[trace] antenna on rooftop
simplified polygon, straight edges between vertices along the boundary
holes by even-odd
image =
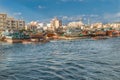
[[[88,25],[90,25],[90,19],[88,17]]]

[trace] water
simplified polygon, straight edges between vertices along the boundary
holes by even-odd
[[[57,41],[52,41],[48,43],[44,44],[38,43],[40,44],[16,44],[0,43],[0,80],[120,80],[120,38],[111,38],[113,39],[99,40],[90,40],[92,39],[77,40],[63,41],[65,40]]]

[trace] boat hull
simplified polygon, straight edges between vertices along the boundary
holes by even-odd
[[[22,41],[23,40],[17,39],[6,38],[5,41],[9,43],[21,43]]]

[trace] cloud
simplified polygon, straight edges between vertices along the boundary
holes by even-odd
[[[78,21],[82,20],[85,24],[87,24],[89,19],[90,23],[103,22],[107,21],[103,18],[103,16],[95,14],[80,14],[82,15],[70,16],[59,16],[58,18],[62,20],[63,22],[67,22],[68,23],[69,22]]]
[[[113,14],[113,17],[118,18],[120,18],[120,12]]]
[[[102,22],[105,23],[118,22],[120,22],[120,12],[116,12],[118,13],[110,13],[98,15],[96,14],[86,14],[88,15],[84,14],[73,16],[60,16],[60,18],[61,20],[70,22],[73,21],[80,21],[82,19],[83,22],[86,23],[87,23],[88,19],[90,20],[90,23]]]
[[[23,14],[22,16],[22,12],[15,12],[11,15],[10,16],[10,17],[14,17],[16,19],[24,19]]]
[[[92,14],[88,15],[82,14],[83,15],[71,16],[61,16],[62,20],[73,20],[71,21],[81,20],[81,18],[96,18],[100,16],[96,14]]]
[[[64,20],[73,21],[80,20],[78,19],[82,17],[70,16],[62,16],[61,19]]]
[[[94,18],[96,17],[98,17],[100,16],[96,14],[92,14],[88,16]]]
[[[104,17],[104,19],[109,19],[114,18],[112,19],[116,18],[120,18],[120,12],[116,12],[118,13],[108,13],[103,15]]]
[[[120,22],[120,12],[116,12],[118,13],[111,13],[103,14],[103,19],[109,22]]]
[[[21,16],[23,14],[20,12],[16,12],[12,14],[15,16]]]
[[[43,9],[47,7],[39,5],[38,6],[39,9]]]

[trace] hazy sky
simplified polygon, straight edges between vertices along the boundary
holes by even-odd
[[[79,18],[83,18],[84,21],[87,21],[88,17],[91,21],[92,22],[97,22],[104,21],[102,22],[113,21],[119,21],[120,19],[120,0],[0,0],[0,13],[7,13],[10,15],[8,16],[13,16],[17,18],[21,18],[26,20],[27,22],[30,21],[35,20],[44,21],[48,21],[52,18],[56,16],[63,20],[64,21],[69,21],[74,20],[72,21],[79,20],[81,19]]]

